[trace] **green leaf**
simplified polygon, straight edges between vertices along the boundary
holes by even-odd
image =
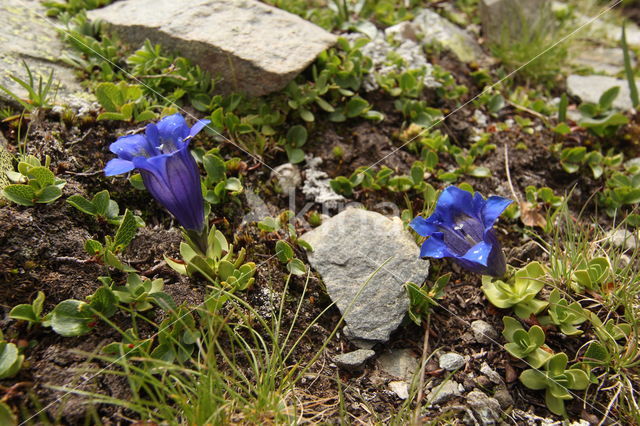
[[[127,209],[125,212],[124,217],[115,235],[114,239],[113,248],[117,250],[121,250],[128,246],[135,236],[137,231],[137,224],[135,219],[133,213]]]
[[[571,133],[571,129],[565,122],[561,122],[551,130],[554,130],[552,131],[561,135],[566,135],[570,133]]]
[[[286,138],[288,143],[293,146],[299,148],[303,146],[307,141],[308,135],[306,128],[300,125],[295,125],[290,128],[287,133]]]
[[[115,84],[108,82],[102,83],[97,86],[95,92],[96,97],[101,106],[108,112],[117,112],[122,104],[124,103],[123,95],[120,89]]]
[[[16,375],[19,370],[23,360],[24,356],[19,355],[19,351],[14,343],[0,342],[0,379],[10,378]]]
[[[51,325],[55,332],[65,337],[78,336],[88,333],[91,329],[89,326],[93,319],[85,302],[70,299],[62,302],[57,305],[52,312]]]
[[[370,106],[368,102],[364,99],[358,96],[353,96],[347,103],[345,107],[345,115],[350,118],[358,116],[365,112]]]
[[[563,93],[560,99],[560,102],[558,108],[558,121],[561,122],[565,122],[566,120],[568,105],[568,98],[566,93]]]
[[[286,263],[293,259],[295,255],[293,250],[287,242],[283,240],[279,240],[276,244],[276,254],[281,263]]]
[[[534,390],[541,390],[546,388],[547,384],[546,378],[544,374],[538,370],[532,369],[528,369],[523,371],[519,378],[523,385],[528,388]]]
[[[304,155],[305,155],[303,150],[299,148],[294,148],[286,147],[285,149],[287,153],[288,159],[290,163],[295,164],[302,162],[304,159]]]
[[[66,201],[71,205],[84,213],[88,214],[93,215],[97,214],[97,209],[95,205],[90,201],[79,195],[73,195],[68,197]]]
[[[227,180],[225,184],[225,188],[227,191],[238,192],[242,191],[243,188],[241,182],[238,178],[232,177]]]
[[[294,275],[299,276],[305,275],[306,273],[306,266],[300,259],[294,258],[288,262],[287,266],[287,270]]]
[[[34,311],[33,306],[29,304],[20,304],[11,309],[9,316],[11,319],[26,321],[30,323],[35,323],[39,322],[39,318]]]
[[[117,309],[116,304],[118,300],[111,289],[107,287],[100,287],[90,298],[90,302],[89,306],[94,310],[100,313],[108,318],[112,316],[116,313]]]
[[[491,171],[489,168],[485,167],[474,167],[469,173],[470,176],[481,178],[490,177],[491,175]]]
[[[620,90],[620,86],[614,86],[603,93],[600,98],[598,103],[601,109],[606,111],[610,109],[614,101],[619,94]]]
[[[18,425],[18,419],[11,410],[9,406],[3,402],[0,401],[0,424],[8,426],[14,426]]]
[[[5,187],[2,193],[4,197],[17,204],[25,206],[33,206],[36,198],[35,190],[32,186],[20,184],[13,184]]]
[[[213,182],[217,182],[225,179],[226,175],[226,166],[223,160],[219,157],[215,155],[205,155],[203,158],[203,165],[207,174],[207,179],[209,179]]]
[[[27,173],[27,175],[31,181],[31,179],[35,180],[39,183],[41,188],[43,188],[49,185],[53,185],[55,181],[55,176],[48,168],[44,167],[32,167]]]
[[[140,173],[135,173],[128,179],[130,183],[135,189],[140,190],[145,190],[145,188],[142,177]]]
[[[62,190],[58,187],[53,185],[49,185],[42,190],[37,196],[37,203],[48,203],[54,201],[62,196]]]
[[[107,213],[111,208],[111,204],[110,195],[108,190],[103,190],[95,194],[91,202],[94,208],[95,213],[107,217],[111,216]],[[114,216],[118,214],[118,209],[116,208],[115,214]]]

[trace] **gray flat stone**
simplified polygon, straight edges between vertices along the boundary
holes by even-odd
[[[570,75],[567,79],[567,90],[570,95],[579,97],[584,102],[588,102],[597,103],[601,95],[607,90],[615,86],[620,86],[620,93],[613,103],[613,107],[622,110],[629,110],[633,108],[630,98],[630,94],[627,81],[625,80],[607,76],[593,75],[588,76]]]
[[[390,390],[396,394],[400,399],[405,400],[409,397],[409,390],[410,386],[408,382],[402,381],[391,381],[388,385]]]
[[[419,258],[419,248],[398,217],[390,219],[378,213],[353,208],[349,208],[325,222],[319,227],[303,235],[302,239],[314,248],[308,255],[309,261],[322,277],[329,295],[343,314],[346,322],[344,334],[357,345],[361,342],[386,342],[394,330],[399,326],[409,307],[409,300],[404,287],[405,282],[422,283],[428,276],[429,262]]]
[[[379,356],[378,361],[381,370],[387,374],[396,378],[410,381],[417,370],[419,366],[418,360],[412,351],[408,349],[397,349],[383,354]]]
[[[220,75],[224,80],[217,86],[224,91],[241,91],[254,96],[262,95],[281,89],[312,62],[318,54],[334,44],[338,40],[335,36],[295,15],[254,0],[197,0],[181,5],[174,0],[122,0],[103,8],[88,12],[89,19],[102,19],[124,40],[135,47],[142,44],[147,37],[152,43],[159,43],[167,49],[188,58],[214,75]]]
[[[576,57],[571,60],[571,63],[576,66],[593,69],[593,71],[600,72],[614,76],[620,73],[624,70],[624,58],[622,49],[618,48],[611,48],[600,46],[590,46],[590,47],[579,51]],[[633,52],[630,52],[632,57],[632,66],[635,66],[635,58],[633,58]]]
[[[37,86],[39,76],[46,82],[52,69],[54,73],[51,94],[53,101],[53,96],[56,92],[55,87],[60,83],[57,91],[56,100],[60,100],[66,96],[78,92],[84,91],[74,76],[74,70],[59,60],[66,49],[58,37],[55,27],[45,20],[45,9],[38,0],[1,0],[0,5],[0,58],[0,85],[4,86],[23,99],[28,99],[28,92],[17,83],[9,77],[13,75],[28,82],[28,75],[22,62],[24,60],[33,74]],[[21,108],[18,103],[0,89],[0,105],[9,105]]]
[[[375,355],[375,351],[367,349],[358,349],[358,350],[351,352],[338,355],[333,358],[333,362],[341,368],[351,371],[357,371],[361,369],[364,363]]]
[[[412,22],[415,28],[416,33],[422,36],[422,42],[426,44],[437,43],[450,50],[463,62],[479,62],[484,63],[488,61],[487,57],[480,46],[471,34],[434,12],[428,9],[424,9],[416,16]]]

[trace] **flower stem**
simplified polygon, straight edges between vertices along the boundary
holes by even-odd
[[[198,251],[201,255],[206,256],[208,245],[208,235],[209,233],[208,226],[204,226],[203,230],[201,231],[190,230],[184,229],[184,235],[187,242],[194,250]]]

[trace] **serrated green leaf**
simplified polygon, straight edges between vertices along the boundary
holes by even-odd
[[[28,185],[18,184],[13,184],[6,186],[2,192],[3,196],[9,200],[17,204],[25,206],[33,206],[36,196],[34,188]]]
[[[100,313],[108,318],[112,316],[116,313],[117,309],[116,303],[118,301],[112,290],[107,287],[101,287],[91,296],[89,306],[94,310]]]
[[[42,188],[49,185],[53,185],[55,181],[55,176],[48,168],[44,167],[33,167],[27,172],[27,176],[31,180],[35,180],[39,183]]]
[[[50,185],[42,189],[38,195],[37,193],[37,198],[36,203],[49,203],[56,200],[62,196],[62,191],[58,186]]]
[[[125,212],[123,219],[115,235],[114,239],[113,248],[116,250],[121,250],[128,246],[135,236],[137,231],[137,224],[135,219],[133,213],[127,209]]]
[[[124,99],[123,94],[119,87],[114,84],[115,83],[105,82],[106,83],[101,83],[96,87],[95,94],[97,99],[100,104],[106,111],[111,112],[117,112],[122,104],[124,103]]]
[[[97,214],[97,209],[94,203],[90,201],[79,195],[73,195],[68,197],[66,201],[71,205],[84,213],[88,214],[93,215]]]

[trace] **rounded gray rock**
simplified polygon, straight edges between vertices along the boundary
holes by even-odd
[[[476,320],[471,323],[471,328],[475,338],[477,342],[484,344],[488,344],[495,343],[498,338],[498,334],[494,327],[490,324],[483,320]]]
[[[466,359],[461,355],[456,353],[450,352],[452,353],[446,353],[440,356],[439,361],[439,366],[444,369],[448,371],[452,371],[457,370],[461,368],[466,364]]]

